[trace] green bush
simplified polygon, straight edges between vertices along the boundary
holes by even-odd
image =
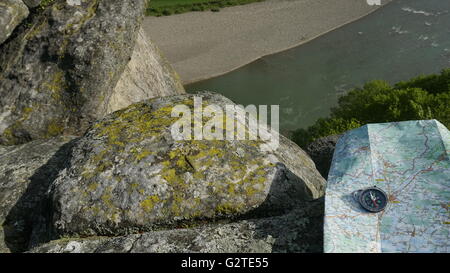
[[[164,9],[162,12],[163,15],[166,16],[170,15],[174,12],[170,9]]]
[[[362,88],[358,88],[350,91],[345,95],[339,98],[337,107],[333,108],[329,117],[320,119],[314,124],[306,129],[298,129],[292,133],[292,140],[302,147],[306,147],[310,143],[316,139],[330,135],[343,133],[348,130],[356,128],[369,123],[389,122],[398,121],[428,119],[437,119],[446,126],[450,128],[450,69],[444,69],[440,75],[421,76],[405,82],[400,82],[391,87],[386,81],[373,81],[365,84]]]
[[[397,83],[395,86],[397,88],[409,88],[413,87],[420,88],[428,92],[433,94],[450,92],[450,69],[444,69],[440,75],[433,75],[421,76],[411,79],[410,81]]]

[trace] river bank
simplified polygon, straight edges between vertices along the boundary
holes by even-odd
[[[268,1],[222,9],[220,12],[194,12],[164,17],[145,17],[143,25],[144,29],[154,42],[158,45],[180,76],[184,84],[191,83],[221,75],[240,67],[264,56],[283,51],[309,41],[328,32],[360,18],[378,9],[381,6],[369,6],[365,0],[268,0]],[[392,0],[383,0],[381,4],[386,4]]]
[[[280,128],[291,130],[306,128],[320,118],[328,117],[331,108],[337,106],[338,99],[352,89],[361,87],[372,80],[384,80],[391,84],[410,79],[417,76],[440,73],[442,69],[450,67],[450,44],[448,27],[450,23],[450,2],[439,0],[395,0],[379,10],[352,23],[330,32],[300,46],[275,54],[263,57],[247,65],[221,76],[187,85],[185,85],[186,91],[191,93],[202,90],[210,90],[224,95],[237,103],[244,105],[280,105]]]

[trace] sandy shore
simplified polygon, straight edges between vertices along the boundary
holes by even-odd
[[[365,0],[269,0],[264,2],[226,8],[218,12],[194,12],[164,17],[146,17],[143,26],[150,38],[158,45],[180,76],[185,84],[209,78],[223,74],[253,61],[263,56],[282,51],[304,43],[336,28],[362,17],[379,8],[379,6],[369,6]],[[382,0],[383,5],[392,0]]]

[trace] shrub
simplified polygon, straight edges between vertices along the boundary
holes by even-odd
[[[420,88],[428,92],[433,94],[450,92],[450,69],[444,69],[440,75],[435,75],[421,76],[414,78],[409,81],[404,82],[400,82],[395,85],[396,88],[411,88],[413,87]]]
[[[163,15],[166,16],[171,15],[173,13],[172,10],[168,9],[164,9],[162,12]]]
[[[345,95],[339,98],[337,107],[331,109],[330,117],[318,119],[316,123],[306,129],[298,129],[292,133],[292,140],[302,147],[306,147],[310,143],[318,138],[330,135],[343,133],[348,130],[356,128],[369,123],[390,122],[397,121],[427,119],[437,119],[446,126],[450,128],[450,69],[446,69],[439,75],[422,76],[403,82],[398,83],[392,87],[386,81],[373,81],[365,84],[362,88],[358,88],[350,91]]]

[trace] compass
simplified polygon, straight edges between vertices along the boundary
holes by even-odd
[[[388,200],[387,195],[384,191],[376,187],[371,187],[363,189],[354,192],[353,195],[354,199],[366,210],[370,212],[375,213],[379,212],[385,209]]]

